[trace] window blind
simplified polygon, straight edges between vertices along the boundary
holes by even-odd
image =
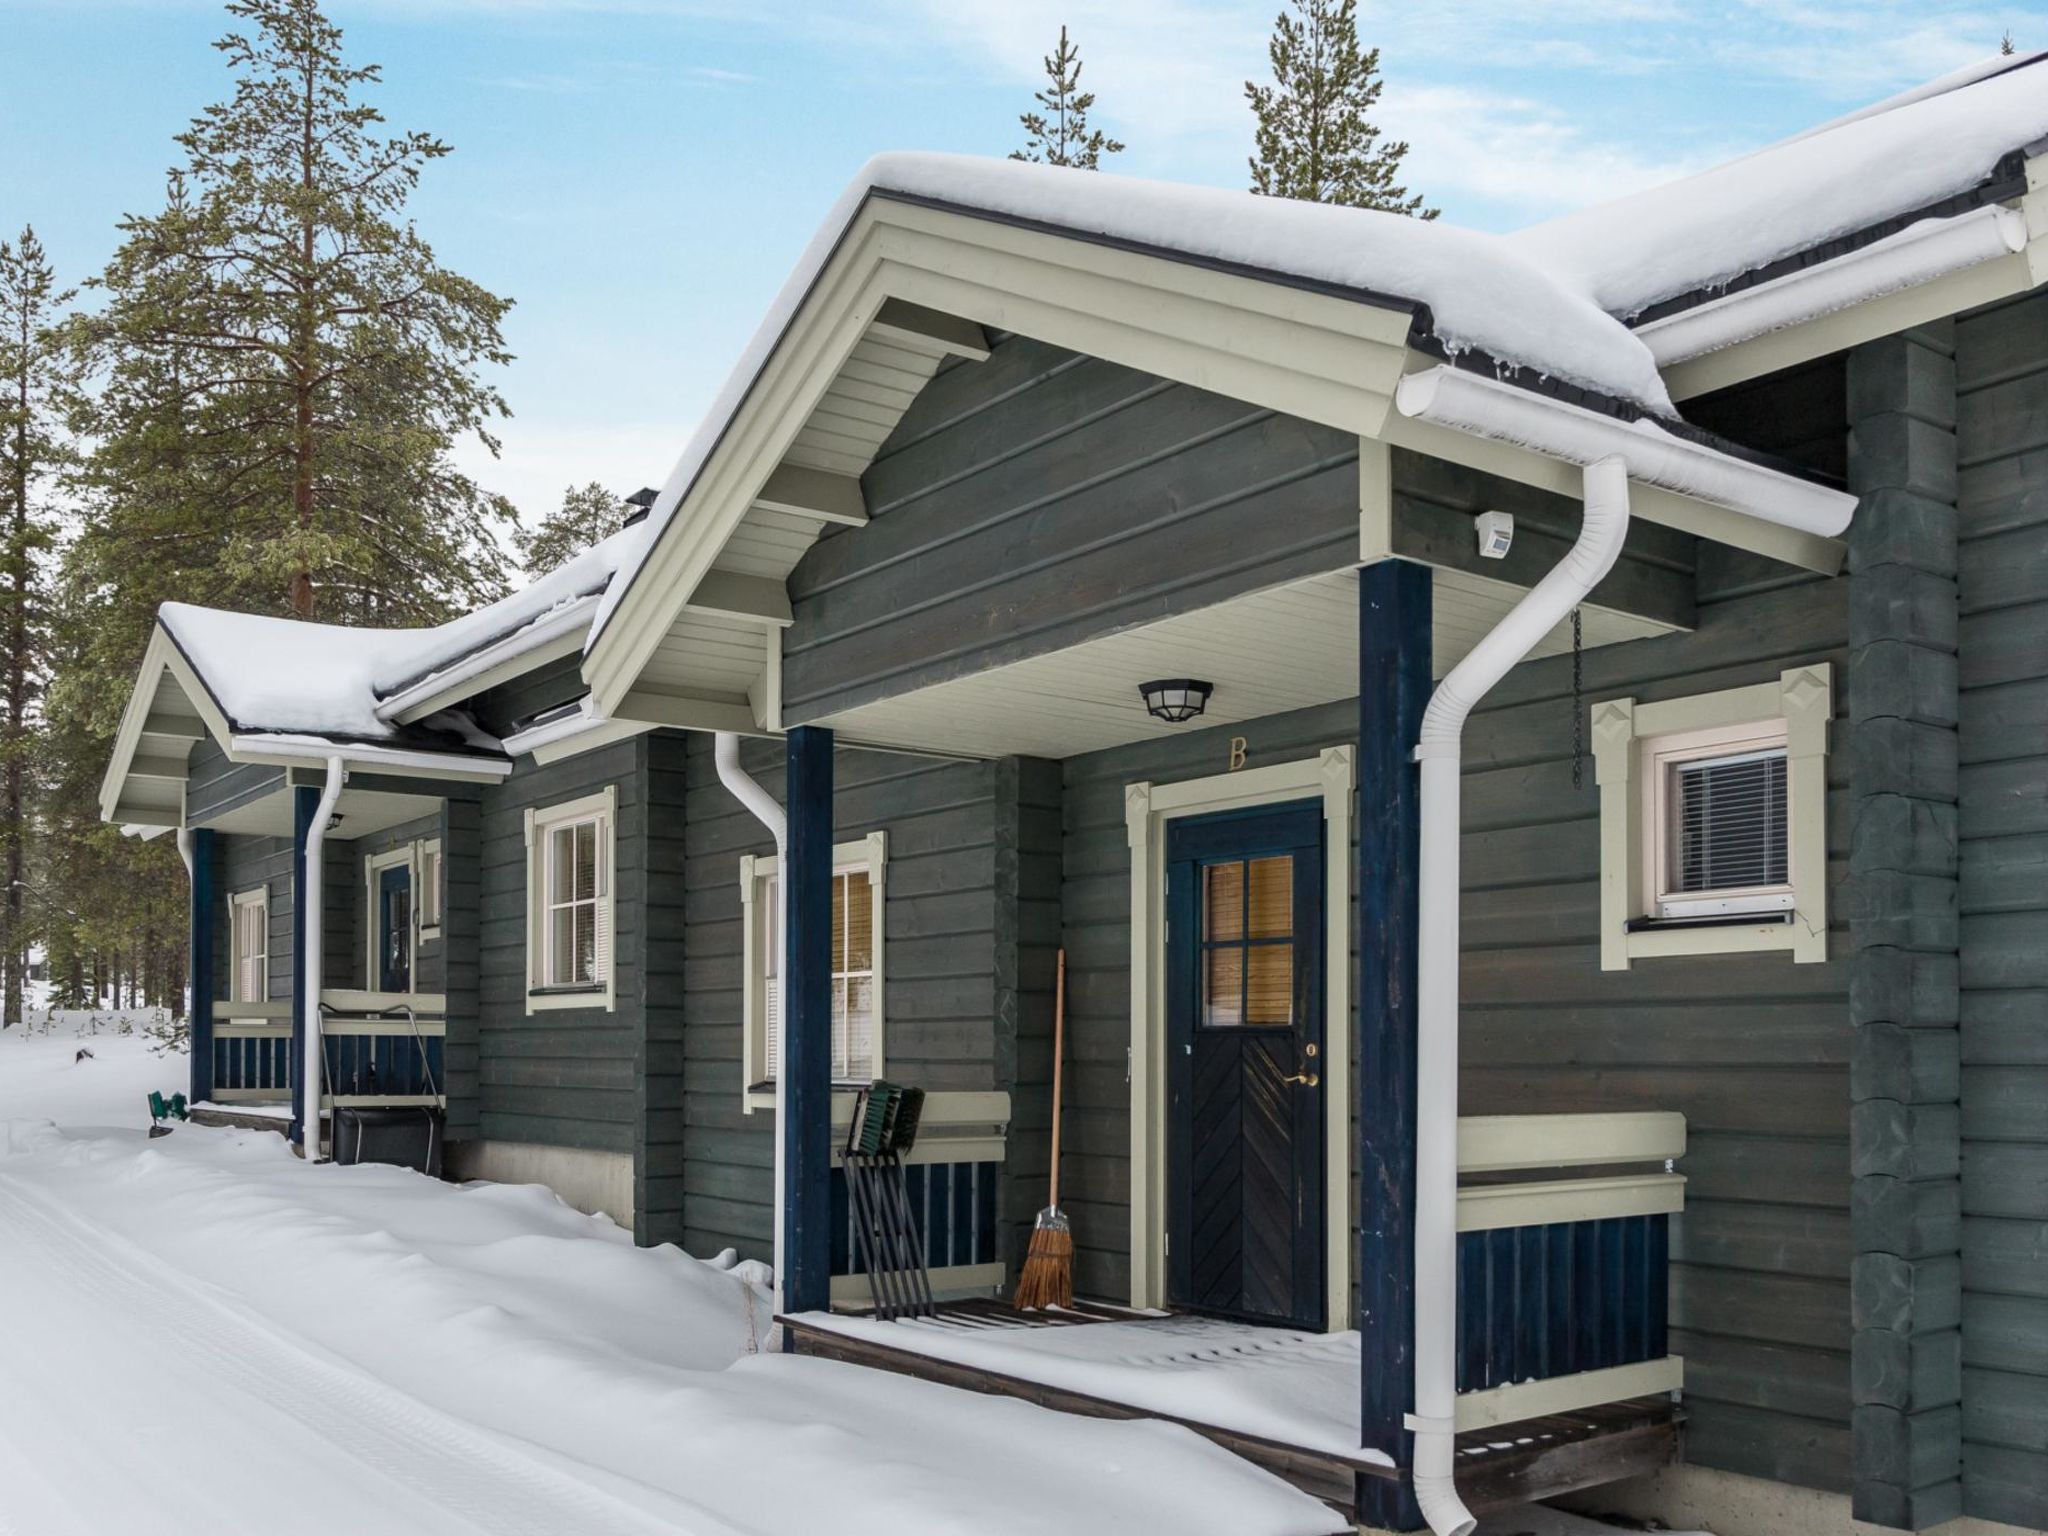
[[[1787,884],[1789,880],[1787,829],[1787,756],[1781,749],[1675,764],[1674,884],[1677,892],[1696,893]]]

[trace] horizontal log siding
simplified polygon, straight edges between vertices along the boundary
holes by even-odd
[[[1967,1513],[2024,1527],[2048,1527],[2048,298],[2034,296],[1964,318],[1956,326],[1960,472],[1960,852],[1963,1218],[1962,1246],[1964,1499]]]
[[[479,908],[479,1056],[475,1126],[481,1138],[625,1153],[634,1152],[638,1095],[634,1077],[640,1044],[646,928],[647,782],[644,739],[634,739],[544,766],[523,762],[503,784],[486,787],[481,800]],[[609,785],[617,785],[613,960],[617,980],[615,1007],[526,1012],[527,876],[525,812],[581,798]]]
[[[283,788],[284,769],[273,766],[230,762],[221,747],[208,735],[193,746],[188,757],[185,796],[185,812],[189,825],[203,826],[234,809]]]
[[[796,618],[782,649],[785,711],[807,720],[1283,583],[1345,568],[1357,559],[1358,442],[1355,436],[1027,339],[1005,337],[985,363],[950,366],[924,388],[863,478],[871,521],[863,529],[829,532],[803,559],[788,582]],[[1564,499],[1400,450],[1391,464],[1404,551],[1500,576],[1472,552],[1470,516],[1493,506],[1515,510],[1533,548],[1576,526],[1576,508]],[[1606,599],[1688,620],[1693,539],[1645,525],[1601,593]]]
[[[989,1090],[1014,1088],[1018,1002],[998,964],[999,946],[1013,942],[998,917],[998,804],[1004,767],[843,749],[835,756],[835,841],[849,841],[878,829],[887,831],[884,1002],[886,1075],[931,1090]],[[717,780],[710,737],[693,734],[688,747],[682,952],[683,1066],[683,1244],[700,1255],[733,1245],[748,1257],[770,1257],[774,1112],[743,1113],[742,1050],[742,933],[738,859],[746,853],[773,855],[773,841]],[[742,763],[769,793],[781,799],[785,768],[779,743],[748,741],[742,747]]]
[[[1598,970],[1598,804],[1590,758],[1574,791],[1569,657],[1518,667],[1467,728],[1464,791],[1464,1107],[1468,1114],[1678,1109],[1692,1124],[1689,1211],[1673,1228],[1673,1349],[1690,1358],[1691,1458],[1735,1470],[1831,1488],[1846,1488],[1849,1450],[1848,1021],[1843,963],[1797,966],[1779,955],[1647,960],[1625,975]],[[1223,772],[1229,736],[1247,736],[1253,766],[1304,757],[1355,732],[1354,707],[1346,703],[1074,758],[1065,765],[1064,912],[1075,1072],[1063,1199],[1074,1211],[1082,1288],[1114,1297],[1128,1294],[1129,862],[1122,787],[1132,781],[1169,782]],[[1728,596],[1702,583],[1699,631],[1586,652],[1585,699],[1628,694],[1649,701],[1773,680],[1793,664],[1844,659],[1847,583],[1810,581]],[[1835,882],[1845,870],[1847,754],[1830,758],[1830,857]],[[1837,910],[1835,949],[1847,947]]]

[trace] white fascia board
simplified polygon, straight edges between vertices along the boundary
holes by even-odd
[[[175,681],[202,727],[225,749],[232,732],[228,722],[213,697],[160,622],[154,626],[121,720],[99,793],[102,820],[117,821],[122,792],[154,711],[157,692],[166,672]]]
[[[1660,487],[1799,533],[1832,538],[1846,529],[1857,502],[1854,497],[1675,436],[1649,420],[1629,422],[1445,364],[1404,378],[1396,390],[1396,406],[1403,416],[1478,436],[1517,444],[1581,467],[1613,455],[1625,459],[1631,480]]]
[[[544,663],[581,652],[599,597],[593,593],[575,600],[382,700],[376,707],[377,718],[395,724],[410,724]]]
[[[462,757],[361,743],[327,741],[315,736],[293,735],[241,734],[229,739],[227,754],[235,762],[291,767],[341,758],[345,767],[401,776],[488,783],[503,781],[512,771],[512,762],[473,757]]]
[[[1635,332],[1649,347],[1661,369],[1774,332],[1796,326],[2026,250],[2029,240],[2028,219],[2020,209],[1994,204],[1954,217],[1928,219],[1850,254],[1724,296],[1637,327]]]

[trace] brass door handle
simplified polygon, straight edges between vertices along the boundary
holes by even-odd
[[[1318,1086],[1320,1081],[1319,1074],[1312,1072],[1289,1075],[1281,1079],[1282,1083],[1298,1084],[1312,1088]]]

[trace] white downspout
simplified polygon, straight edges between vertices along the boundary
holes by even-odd
[[[304,1107],[303,1154],[309,1164],[319,1159],[323,1057],[320,1006],[323,984],[321,935],[324,840],[347,774],[340,755],[326,757],[326,782],[309,826],[304,853],[305,889],[294,896],[307,902],[300,924],[301,939],[305,946],[304,965],[305,991],[302,1003],[305,1018],[302,1099]]]
[[[1415,1254],[1415,1411],[1406,1422],[1415,1435],[1413,1483],[1420,1511],[1437,1536],[1469,1536],[1476,1524],[1455,1490],[1458,1060],[1461,734],[1465,721],[1478,702],[1609,573],[1620,553],[1629,522],[1628,471],[1623,458],[1609,455],[1584,469],[1584,511],[1580,535],[1566,555],[1446,676],[1429,699],[1414,756],[1420,767],[1417,1115]]]
[[[786,871],[786,815],[783,807],[742,768],[739,758],[739,735],[731,732],[715,732],[714,760],[720,782],[771,834],[775,843],[778,874],[776,884],[778,910],[774,931],[777,942],[782,942],[786,933],[788,881]],[[773,1268],[777,1314],[784,1312],[785,1291],[784,1238],[781,1204],[785,1172],[785,1114],[786,1074],[777,1071],[775,1083],[775,1111],[773,1184]]]

